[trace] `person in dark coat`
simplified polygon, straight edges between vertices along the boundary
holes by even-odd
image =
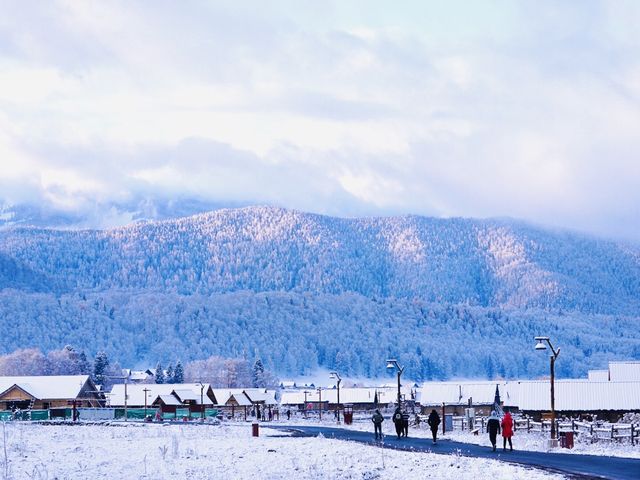
[[[410,416],[408,412],[403,412],[402,415],[402,433],[405,438],[408,436],[408,432],[409,422]]]
[[[432,433],[433,439],[433,443],[435,444],[437,440],[437,436],[438,428],[440,424],[441,421],[439,416],[436,410],[432,408],[432,411],[429,416],[427,422],[429,425]]]
[[[511,452],[513,450],[512,441],[511,439],[513,435],[513,420],[509,412],[507,411],[504,416],[501,423],[503,440],[503,450],[506,450],[506,444],[508,439]]]
[[[393,415],[393,420],[395,427],[396,433],[399,440],[403,434],[403,421],[402,412],[400,408],[401,407],[397,407]]]
[[[382,439],[382,423],[384,420],[384,416],[380,413],[379,409],[376,409],[372,417],[372,421],[374,424],[375,439],[378,440],[378,439]]]
[[[291,414],[291,412],[289,408],[286,413],[287,417],[287,420],[290,420]]]
[[[496,411],[492,411],[487,423],[487,430],[489,434],[490,441],[492,445],[494,451],[496,451],[496,444],[497,434],[500,433],[500,421],[497,416]]]

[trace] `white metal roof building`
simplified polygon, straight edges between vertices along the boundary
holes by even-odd
[[[216,405],[221,406],[231,405],[235,402],[240,406],[251,406],[252,404],[251,400],[247,396],[242,389],[237,388],[221,389],[215,388],[213,391],[217,402]]]
[[[340,404],[346,404],[361,405],[374,403],[376,392],[378,396],[378,404],[383,405],[394,403],[397,399],[397,388],[385,387],[356,387],[352,388],[340,388]],[[305,401],[305,395],[304,391],[298,390],[288,390],[281,393],[281,405],[304,405]],[[337,388],[332,388],[328,389],[322,389],[321,398],[323,403],[337,404],[337,397],[338,393]],[[307,390],[306,399],[307,403],[316,403],[320,401],[320,395],[315,388]],[[409,399],[411,394],[410,389],[402,388],[401,393],[405,395],[405,398]]]
[[[608,411],[640,411],[640,382],[619,382],[609,381],[603,382],[584,380],[558,380],[554,381],[555,389],[555,411],[578,412]],[[517,405],[521,411],[550,411],[550,380],[542,381],[519,381]]]
[[[182,401],[192,401],[196,404],[200,404],[201,396],[201,384],[197,383],[190,384],[127,384],[127,405],[130,407],[143,407],[145,404],[145,394],[146,396],[146,404],[149,405],[159,396],[166,395],[174,395]],[[125,404],[124,398],[125,384],[115,384],[111,392],[108,396],[108,402],[111,407],[123,407]],[[214,405],[216,398],[209,384],[205,383],[202,391],[203,403],[206,405]]]
[[[615,361],[613,362],[609,362],[609,380],[614,381],[633,381],[640,382],[640,361]]]
[[[588,380],[593,381],[609,381],[609,370],[589,370],[588,373]]]
[[[443,404],[448,405],[467,405],[471,398],[473,405],[493,405],[495,398],[496,386],[498,386],[501,401],[506,406],[517,406],[517,391],[518,387],[517,382],[497,381],[425,382],[418,391],[417,398],[418,403],[424,406],[439,406]]]

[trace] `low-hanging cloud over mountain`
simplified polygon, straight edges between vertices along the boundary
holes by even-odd
[[[632,2],[583,2],[579,5],[496,1],[469,6],[468,2],[416,2],[391,7],[380,1],[358,6],[332,1],[322,7],[284,0],[266,5],[184,2],[51,2],[46,5],[9,1],[0,20],[0,199],[10,204],[25,204],[81,218],[80,225],[112,225],[134,220],[141,203],[161,204],[181,198],[209,205],[271,204],[341,216],[405,213],[445,216],[507,216],[638,240],[640,164],[640,63],[638,59],[640,7]]]

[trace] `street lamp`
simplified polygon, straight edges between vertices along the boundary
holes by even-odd
[[[322,418],[322,400],[321,396],[322,388],[318,386],[317,390],[319,397],[319,419],[321,422]]]
[[[340,388],[341,380],[342,380],[339,374],[335,371],[331,372],[330,373],[330,378],[335,379],[337,379],[337,422],[339,425],[340,421]]]
[[[388,359],[386,367],[388,369],[396,369],[397,373],[397,395],[398,409],[401,405],[401,375],[404,371],[404,367],[401,367],[396,359]]]
[[[556,441],[555,408],[555,389],[554,385],[555,377],[555,362],[560,352],[560,347],[556,350],[551,343],[549,337],[538,336],[534,338],[537,342],[534,350],[546,350],[548,344],[552,354],[550,357],[550,383],[551,405],[551,439]]]

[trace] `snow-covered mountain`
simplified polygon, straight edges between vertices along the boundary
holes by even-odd
[[[247,290],[256,292],[285,291],[335,294],[353,292],[370,298],[389,297],[420,299],[426,301],[489,306],[578,310],[591,313],[634,313],[640,311],[640,250],[628,246],[575,234],[552,232],[507,220],[438,219],[419,217],[340,219],[265,207],[224,210],[175,220],[134,224],[127,227],[101,231],[61,231],[29,228],[0,231],[0,252],[40,274],[59,281],[68,290],[142,289],[186,293],[220,293]]]
[[[640,313],[640,250],[636,247],[573,233],[551,231],[510,220],[438,219],[412,216],[385,218],[341,219],[267,207],[222,210],[168,221],[139,223],[108,230],[67,231],[32,228],[6,228],[0,232],[0,288],[4,288],[0,310],[3,317],[16,316],[30,329],[46,326],[49,336],[42,347],[70,343],[55,332],[81,331],[93,348],[107,347],[130,360],[175,354],[185,359],[216,353],[268,352],[269,367],[294,372],[316,365],[331,367],[341,361],[356,373],[376,373],[380,364],[373,356],[395,355],[414,363],[415,376],[486,375],[499,368],[490,354],[468,344],[480,330],[490,340],[507,333],[524,346],[543,327],[571,341],[584,365],[597,364],[593,352],[640,357],[640,339],[636,320]],[[459,354],[477,351],[477,356],[461,362],[416,336],[419,332],[438,332],[437,342],[460,338]],[[525,351],[520,361],[503,374],[524,374],[538,370],[538,360]],[[601,345],[590,331],[597,324],[601,338],[626,334],[626,344]],[[368,328],[380,332],[372,338],[385,339],[372,353]],[[25,339],[3,345],[6,351],[27,343]],[[333,326],[325,338],[319,333],[326,324]],[[21,272],[19,282],[7,271],[12,270]],[[338,331],[353,338],[336,339]],[[103,332],[96,337],[91,327]],[[457,319],[453,328],[448,319]],[[277,345],[282,351],[270,352]]]

